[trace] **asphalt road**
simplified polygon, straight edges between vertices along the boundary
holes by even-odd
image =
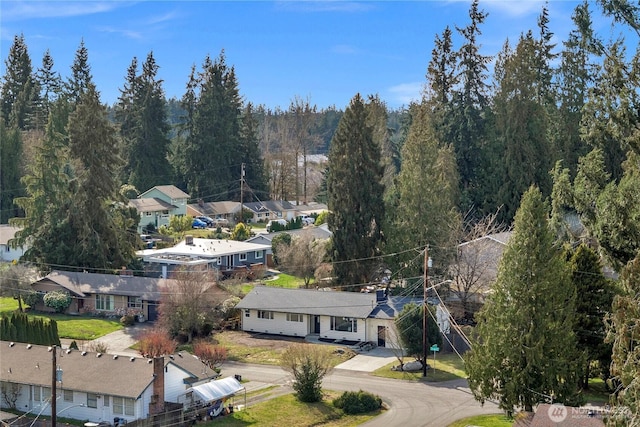
[[[497,405],[487,402],[483,407],[473,398],[467,386],[466,380],[457,380],[439,383],[428,383],[380,378],[369,375],[370,373],[336,369],[324,379],[323,386],[327,389],[341,391],[352,391],[365,390],[378,395],[391,407],[380,416],[363,425],[369,427],[392,427],[396,426],[413,427],[431,426],[436,427],[445,427],[454,421],[474,415],[500,413]],[[290,375],[277,366],[244,364],[232,362],[224,362],[222,376],[240,374],[244,380],[280,385],[290,384],[291,379]]]

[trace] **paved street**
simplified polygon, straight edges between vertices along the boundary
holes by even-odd
[[[481,414],[500,413],[496,405],[489,402],[482,406],[475,400],[468,389],[466,380],[457,380],[439,383],[427,383],[419,381],[395,380],[371,376],[370,372],[393,361],[395,357],[391,351],[384,349],[377,349],[360,354],[338,366],[324,379],[323,386],[327,389],[341,391],[353,391],[364,390],[378,395],[389,405],[389,409],[382,415],[365,424],[368,427],[385,427],[396,426],[419,427],[443,427],[458,419]],[[226,362],[222,367],[222,376],[241,375],[248,392],[272,385],[290,386],[291,382],[290,375],[277,366],[246,364],[234,362]],[[136,351],[129,348],[145,330],[151,328],[152,324],[138,324],[102,337],[97,341],[105,343],[112,354],[137,355]],[[63,346],[69,345],[63,341]]]

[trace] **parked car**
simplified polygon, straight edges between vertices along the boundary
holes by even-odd
[[[225,218],[216,218],[214,221],[214,226],[217,227],[227,227],[229,224],[229,220]]]
[[[198,216],[196,218],[203,222],[204,222],[210,227],[214,226],[214,220],[211,218],[207,216]]]
[[[197,218],[194,218],[192,225],[192,228],[197,229],[206,229],[207,227],[207,223]]]
[[[315,222],[315,218],[311,216],[306,215],[302,215],[301,217],[300,215],[302,225],[304,226],[313,225]]]
[[[278,224],[282,227],[280,228],[285,228],[287,225],[287,221],[283,219],[279,219],[275,220],[271,220],[267,223],[266,227],[266,231],[269,232],[273,231],[274,226],[272,225],[277,224]]]

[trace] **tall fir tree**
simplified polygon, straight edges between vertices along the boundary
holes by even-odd
[[[457,209],[459,191],[455,155],[452,146],[439,141],[433,128],[432,117],[428,102],[417,105],[412,105],[410,111],[412,116],[410,129],[402,149],[402,163],[400,172],[397,178],[397,186],[399,194],[399,202],[393,216],[393,231],[389,233],[390,251],[401,252],[409,248],[432,246],[430,256],[435,260],[434,269],[443,274],[450,254],[447,249],[453,246],[452,233],[457,227],[461,219]],[[402,269],[404,275],[412,277],[421,271],[422,263],[406,264],[415,257],[415,253],[406,253],[396,259],[396,270]]]
[[[14,202],[15,198],[21,196],[21,186],[20,181],[22,174],[22,167],[23,147],[22,138],[20,132],[17,128],[7,128],[3,119],[0,118],[0,219],[0,223],[6,224],[10,218],[17,217],[20,213],[20,209]]]
[[[530,412],[536,404],[550,400],[567,404],[578,404],[578,368],[574,362],[577,356],[576,338],[573,332],[576,293],[571,281],[569,268],[560,248],[554,245],[555,236],[548,224],[548,213],[540,191],[533,186],[525,193],[515,218],[514,231],[500,262],[497,279],[491,295],[479,314],[476,335],[471,349],[465,356],[465,365],[469,378],[469,384],[475,398],[481,402],[495,398],[501,408],[511,414],[516,407]]]
[[[241,157],[245,163],[245,170],[244,181],[245,185],[243,197],[243,202],[255,201],[265,199],[269,192],[268,184],[264,164],[264,160],[259,148],[258,131],[258,124],[254,112],[253,104],[249,102],[243,109],[241,121],[240,134],[240,146],[238,147],[241,152]]]
[[[6,126],[10,127],[14,127],[21,130],[26,130],[30,128],[29,120],[38,95],[37,83],[34,78],[31,60],[24,36],[23,34],[15,36],[5,63],[6,70],[1,82],[3,87],[0,92],[1,102],[1,114]]]
[[[162,86],[162,81],[157,79],[158,67],[151,51],[142,65],[142,73],[137,76],[137,61],[135,57],[127,72],[126,82],[120,96],[116,111],[116,118],[121,123],[120,132],[123,142],[125,166],[122,171],[123,182],[132,185],[139,191],[145,191],[156,185],[171,182],[171,168],[168,161],[168,152],[170,144],[169,136],[170,126],[168,122],[166,103]]]
[[[91,69],[88,57],[88,50],[83,40],[81,40],[80,44],[75,54],[71,69],[71,75],[64,83],[65,95],[74,106],[79,102],[81,97],[86,93],[90,84],[93,84],[93,77],[91,73]]]
[[[480,194],[480,188],[478,170],[481,166],[481,149],[484,138],[486,118],[486,110],[489,104],[487,77],[491,57],[481,54],[481,46],[478,39],[481,34],[481,26],[489,15],[480,9],[478,0],[474,0],[470,6],[469,13],[470,23],[465,27],[456,29],[465,41],[456,55],[458,60],[457,68],[458,72],[456,79],[459,83],[459,88],[454,88],[453,99],[453,108],[450,127],[451,132],[445,140],[453,144],[456,153],[457,167],[460,179],[461,205],[461,210],[466,211],[473,207],[482,209],[483,200]]]
[[[369,121],[369,109],[362,98],[358,93],[351,101],[340,121],[338,128],[332,140],[329,155],[329,174],[327,179],[328,205],[330,213],[328,220],[329,227],[333,234],[333,251],[330,257],[334,263],[334,276],[338,285],[343,286],[348,290],[359,290],[361,286],[368,283],[377,263],[372,257],[379,255],[382,238],[381,228],[384,221],[383,188],[381,182],[383,175],[383,169],[380,159],[380,147],[375,143]]]

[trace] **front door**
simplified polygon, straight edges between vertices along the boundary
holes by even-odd
[[[316,315],[314,315],[313,318],[313,333],[316,334],[320,334],[320,316]]]
[[[380,347],[385,347],[386,343],[386,328],[383,326],[378,326],[378,333],[377,346]]]

